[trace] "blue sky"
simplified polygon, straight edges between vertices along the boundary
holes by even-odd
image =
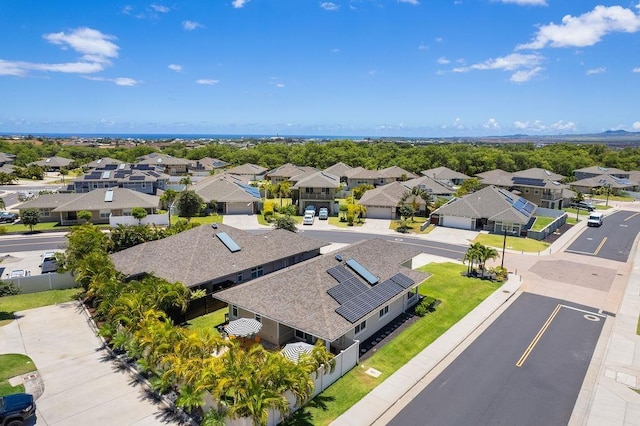
[[[1,0],[0,9],[0,132],[250,134],[438,137],[525,134],[535,135],[589,133],[612,130],[640,131],[640,2],[569,0],[356,0],[347,1],[265,0],[119,1]]]

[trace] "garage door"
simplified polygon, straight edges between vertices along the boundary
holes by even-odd
[[[469,218],[462,217],[448,216],[443,217],[443,226],[461,229],[474,229],[473,223],[473,219]]]
[[[253,214],[252,208],[253,210],[253,203],[226,203],[226,214]]]
[[[374,219],[394,219],[393,212],[391,207],[375,207],[371,206],[367,208],[366,217]]]

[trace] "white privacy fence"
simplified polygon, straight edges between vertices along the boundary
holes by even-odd
[[[116,227],[121,224],[124,225],[147,225],[168,226],[169,222],[169,216],[166,212],[162,214],[150,214],[145,217],[139,221],[139,220],[132,216],[115,216],[111,215],[109,218],[109,225],[112,227]]]
[[[40,292],[57,289],[65,289],[72,288],[77,286],[71,273],[67,272],[61,274],[57,273],[53,273],[38,275],[33,275],[25,277],[5,279],[2,281],[9,282],[13,282],[20,290],[22,294]]]

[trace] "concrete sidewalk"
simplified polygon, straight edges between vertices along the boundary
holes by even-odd
[[[480,333],[487,325],[486,318],[496,318],[501,311],[506,308],[521,285],[520,277],[510,273],[508,281],[502,286],[500,291],[496,291],[462,319],[405,365],[398,370],[337,419],[330,424],[337,426],[362,426],[375,424],[384,425],[397,414],[397,412],[428,384],[430,375],[439,371],[438,367],[441,362],[451,356],[455,356],[474,339],[466,340],[470,336]]]

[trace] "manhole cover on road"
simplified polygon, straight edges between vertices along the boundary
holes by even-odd
[[[599,322],[600,320],[600,318],[598,316],[589,314],[585,314],[584,317],[586,319],[590,321]]]

